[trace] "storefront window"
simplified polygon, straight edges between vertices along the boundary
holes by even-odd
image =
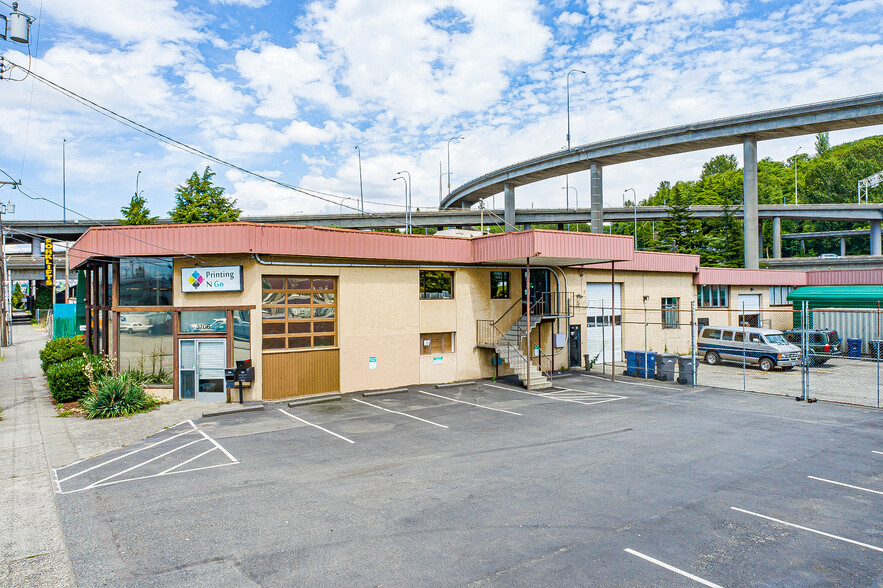
[[[173,273],[172,260],[168,258],[147,257],[145,258],[121,258],[119,264],[119,287],[120,295],[119,302],[120,306],[172,306]]]
[[[226,317],[226,310],[211,310],[207,311],[180,311],[179,332],[183,334],[194,333],[215,333],[224,334],[227,332]]]
[[[250,335],[250,311],[246,310],[237,310],[233,312],[233,346],[234,344],[233,357],[234,361],[247,359],[251,358]]]
[[[337,345],[336,325],[336,278],[264,276],[262,298],[262,348],[266,350],[289,349],[300,349],[333,346]]]
[[[173,370],[173,343],[172,312],[120,312],[119,347],[119,355],[120,367],[122,371],[134,370],[171,377]]]

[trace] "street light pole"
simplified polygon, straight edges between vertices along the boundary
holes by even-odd
[[[572,69],[566,74],[566,88],[567,132],[566,138],[567,140],[567,150],[570,151],[571,149],[570,114],[570,102],[569,81],[571,73],[578,73],[587,74],[584,70]],[[569,175],[566,173],[565,178],[566,186],[565,186],[567,197],[567,208],[569,211]],[[577,207],[578,209],[578,202]]]
[[[360,208],[361,216],[364,216],[364,201],[363,192],[362,171],[360,151],[358,144],[355,148],[358,158],[359,175],[360,185]]]
[[[796,151],[795,150],[794,161],[795,184],[795,205],[799,204],[798,203],[797,184],[797,154],[802,147],[798,147]]]
[[[447,140],[447,179],[448,197],[450,197],[451,191],[451,182],[450,159],[450,147],[451,141],[456,140],[463,140],[465,137],[459,136]]]
[[[406,174],[407,176],[407,180],[406,184],[407,188],[406,201],[406,211],[405,209],[406,217],[407,233],[411,234],[412,230],[411,221],[412,186],[411,177],[409,171],[400,171],[397,175]]]
[[[624,191],[623,198],[625,198],[625,194],[630,190],[633,192],[634,204],[634,250],[636,251],[638,250],[637,235],[637,200],[636,193],[634,188],[628,188]]]
[[[407,212],[409,203],[409,195],[408,182],[406,178],[400,175],[393,178],[393,181],[398,180],[403,180],[404,184],[405,192],[405,229],[406,235],[410,233],[409,221]]]
[[[66,224],[66,139],[63,139],[63,224]]]

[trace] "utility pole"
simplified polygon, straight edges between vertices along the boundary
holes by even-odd
[[[5,251],[5,234],[2,224],[2,214],[6,213],[8,207],[4,204],[0,203],[0,269],[2,269],[2,280],[0,280],[0,347],[5,347],[10,344],[9,327],[7,317],[6,286],[7,277]],[[20,185],[20,182],[0,182],[0,184],[10,184],[14,186]]]

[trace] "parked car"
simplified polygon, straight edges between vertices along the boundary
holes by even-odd
[[[777,366],[786,371],[801,363],[801,349],[787,341],[781,331],[751,327],[707,326],[702,329],[697,340],[697,350],[707,364],[714,365],[727,361],[758,365],[762,371],[768,371]]]
[[[124,322],[120,324],[120,332],[127,333],[143,333],[151,331],[151,325],[147,325],[140,322]]]
[[[825,330],[811,329],[807,331],[800,329],[795,329],[783,332],[787,341],[793,344],[803,351],[803,339],[804,333],[808,333],[808,362],[810,366],[818,366],[822,365],[832,358],[841,355],[840,344],[840,338],[836,330]]]

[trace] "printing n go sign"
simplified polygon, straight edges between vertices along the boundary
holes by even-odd
[[[218,266],[214,267],[196,267],[182,268],[181,275],[182,293],[243,291],[242,277],[242,266]]]

